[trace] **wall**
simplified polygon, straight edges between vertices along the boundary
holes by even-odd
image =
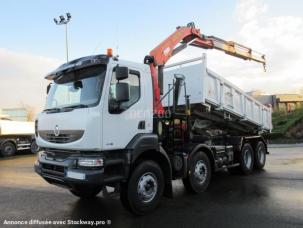
[[[3,108],[5,109],[0,109],[0,114],[6,116],[7,116],[7,118],[17,121],[27,121],[28,112],[27,111],[25,108],[13,108],[7,109]]]

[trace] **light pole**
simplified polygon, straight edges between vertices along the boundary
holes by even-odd
[[[66,19],[63,15],[59,16],[59,20],[58,20],[55,18],[54,17],[54,22],[58,25],[65,25],[65,29],[66,45],[66,58],[68,63],[68,40],[67,25],[71,18],[71,14],[70,13],[66,13]]]

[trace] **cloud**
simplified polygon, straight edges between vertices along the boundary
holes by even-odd
[[[227,37],[244,44],[252,48],[265,54],[267,59],[267,72],[264,73],[260,64],[237,59],[213,50],[205,51],[208,55],[208,66],[213,70],[226,78],[244,90],[248,91],[256,89],[261,90],[267,93],[290,93],[297,92],[299,88],[303,88],[303,74],[301,73],[303,60],[303,17],[299,16],[285,15],[275,15],[270,6],[262,0],[237,0],[234,13],[235,22],[231,22],[235,24],[234,33]],[[0,48],[0,108],[18,107],[23,104],[35,107],[37,112],[43,108],[46,96],[45,91],[48,82],[44,79],[44,75],[61,64],[60,60],[35,55],[27,53],[22,53]],[[188,59],[202,55],[202,50],[195,48],[189,48],[185,51],[180,53],[170,61],[170,63],[183,60]]]
[[[19,107],[24,105],[33,107],[37,113],[43,108],[46,95],[46,87],[48,82],[44,78],[45,75],[60,64],[60,60],[30,54],[11,51],[6,49],[0,48],[0,97],[0,108],[10,108]]]
[[[263,72],[262,67],[259,63],[244,61],[229,56],[213,50],[207,51],[208,57],[208,66],[216,72],[223,76],[244,90],[247,91],[258,89],[268,93],[293,93],[299,91],[299,88],[303,88],[303,74],[301,73],[303,60],[303,17],[287,15],[271,15],[275,12],[271,11],[270,6],[261,0],[238,0],[236,4],[234,15],[236,20],[235,34],[231,34],[233,40],[248,46],[266,55],[267,63],[267,73]],[[196,50],[192,49],[182,54],[177,60],[188,59],[201,54],[201,50]]]
[[[266,55],[267,63],[267,71],[264,75],[256,66],[256,64],[237,64],[232,60],[226,60],[226,63],[221,66],[219,70],[231,76],[228,78],[246,90],[259,89],[269,93],[291,93],[296,92],[299,88],[303,86],[303,76],[300,72],[303,60],[303,17],[297,17],[288,15],[278,16],[271,16],[267,11],[271,8],[261,0],[238,0],[235,12],[240,28],[236,38],[243,43],[259,50]]]
[[[267,4],[263,4],[262,2],[254,0],[238,0],[237,4],[236,5],[236,13],[238,18],[240,22],[248,22],[255,19],[257,17],[262,17],[268,10],[268,6]]]

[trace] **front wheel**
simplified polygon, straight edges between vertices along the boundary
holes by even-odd
[[[76,196],[80,198],[83,198],[88,199],[96,197],[100,192],[102,189],[102,187],[98,187],[89,189],[82,187],[84,188],[77,187],[79,188],[74,188],[70,190],[71,193]]]
[[[211,165],[208,156],[203,152],[197,152],[193,157],[190,162],[189,167],[189,172],[187,177],[183,179],[183,182],[186,189],[193,193],[197,193],[204,192],[207,188],[209,184],[211,177]]]
[[[164,178],[162,170],[156,162],[148,160],[149,161],[144,161],[137,166],[132,173],[130,178],[128,182],[121,185],[120,195],[120,199],[124,207],[129,210],[135,214],[140,215],[146,214],[156,208],[163,194],[164,188]]]

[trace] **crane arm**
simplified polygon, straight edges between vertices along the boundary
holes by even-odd
[[[216,37],[212,36],[206,36],[200,33],[200,30],[195,28],[194,23],[189,23],[187,26],[177,27],[177,30],[168,37],[156,47],[151,51],[149,55],[145,56],[144,61],[145,64],[149,64],[151,72],[152,79],[154,91],[153,108],[155,114],[161,114],[164,110],[160,100],[160,96],[163,83],[163,69],[165,64],[171,57],[184,49],[189,45],[205,49],[216,49],[225,52],[226,54],[246,60],[252,60],[263,64],[264,68],[266,63],[265,56],[259,53],[254,51],[250,48],[232,41],[226,41]]]
[[[231,41],[227,41],[214,36],[204,36],[203,39],[212,42],[212,48],[215,49],[222,51],[229,55],[230,55],[246,60],[250,60],[258,62],[263,64],[265,71],[266,62],[265,57],[266,56],[262,54],[252,50],[252,49],[245,46],[241,44]],[[201,44],[199,38],[189,45],[193,46],[200,47],[201,47]],[[202,46],[204,43],[203,41]]]

